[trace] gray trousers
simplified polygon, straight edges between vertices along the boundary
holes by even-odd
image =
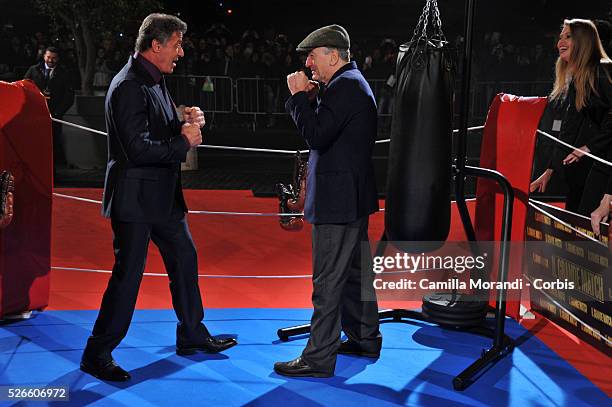
[[[366,349],[375,351],[380,349],[381,343],[378,315],[378,306],[376,301],[362,301],[362,288],[369,295],[365,298],[376,298],[373,286],[373,273],[364,273],[363,278],[361,268],[362,242],[367,249],[366,258],[371,259],[368,238],[368,216],[347,224],[323,224],[313,225],[312,238],[313,264],[313,288],[312,301],[314,309],[311,321],[311,335],[302,356],[312,367],[325,371],[334,372],[337,351],[340,343],[340,334],[342,329],[349,339],[360,344]]]

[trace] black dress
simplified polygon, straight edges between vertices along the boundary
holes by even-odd
[[[602,63],[597,68],[595,85],[596,92],[591,91],[584,108],[579,111],[576,108],[576,93],[573,81],[569,87],[565,105],[566,111],[559,135],[560,139],[577,147],[587,146],[591,153],[610,161],[612,154],[612,85],[609,78],[612,64]],[[564,173],[569,190],[566,205],[566,209],[588,216],[598,206],[603,194],[607,192],[608,179],[612,173],[612,169],[585,156],[580,161],[564,166],[562,161],[572,150],[559,145],[554,151],[549,167]],[[612,182],[609,190],[612,191]]]
[[[596,86],[597,94],[591,93],[585,108],[580,112],[584,118],[585,133],[589,136],[585,143],[575,144],[579,147],[586,144],[593,154],[612,162],[612,84],[611,79],[612,63],[601,63],[597,71]],[[588,216],[597,208],[604,194],[612,192],[612,167],[595,160],[586,180],[584,191],[580,204],[579,212]]]
[[[566,188],[565,210],[577,213],[583,193],[586,180],[592,165],[592,159],[585,157],[580,161],[567,166],[563,165],[562,161],[572,150],[541,136],[538,140],[538,154],[534,163],[534,174],[541,174],[546,168],[554,170],[553,179],[548,183],[547,192],[551,193],[560,192],[564,187],[559,181],[563,181]],[[556,100],[550,101],[546,108],[539,125],[539,128],[569,144],[579,146],[575,140],[585,137],[578,135],[586,130],[586,126],[581,126],[576,132],[568,132],[565,124],[568,107],[568,96],[562,100]],[[558,121],[562,123],[561,128],[557,128],[554,124]]]

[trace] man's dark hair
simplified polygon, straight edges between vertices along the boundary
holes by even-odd
[[[54,53],[59,55],[59,49],[53,46],[49,46],[45,48],[45,53],[47,52]]]
[[[184,34],[187,30],[187,24],[176,16],[158,13],[154,13],[146,17],[141,24],[135,46],[135,51],[140,52],[146,51],[152,47],[152,41],[157,39],[162,45],[166,43],[173,33],[180,32]]]

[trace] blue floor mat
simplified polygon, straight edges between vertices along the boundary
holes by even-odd
[[[276,336],[276,329],[307,322],[312,311],[301,309],[212,309],[206,311],[206,323],[212,334],[236,337],[240,345],[218,355],[199,354],[187,357],[176,356],[174,349],[176,320],[172,310],[137,310],[128,335],[112,355],[133,376],[127,383],[106,383],[80,372],[79,363],[84,346],[98,311],[49,311],[37,314],[32,319],[0,326],[0,385],[70,386],[70,402],[54,402],[57,406],[97,404],[106,406],[275,405],[309,405],[358,406],[368,405],[455,406],[610,406],[608,397],[570,365],[513,320],[507,321],[507,334],[520,343],[513,353],[499,362],[464,392],[452,390],[452,379],[475,360],[483,349],[490,346],[491,340],[481,337],[442,329],[434,325],[416,321],[410,324],[382,324],[383,350],[379,360],[345,356],[338,356],[335,377],[327,379],[290,379],[275,374],[272,369],[274,362],[289,360],[299,355],[306,342],[306,336],[287,342],[280,342]],[[29,405],[40,406],[42,402],[30,402]]]

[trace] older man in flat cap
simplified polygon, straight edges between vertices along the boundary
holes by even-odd
[[[339,25],[331,25],[315,30],[298,45],[297,50],[308,52],[306,67],[312,71],[313,82],[301,71],[286,76],[291,96],[286,103],[286,108],[310,148],[305,209],[305,217],[313,226],[312,238],[313,256],[313,290],[312,299],[314,310],[311,322],[311,334],[307,345],[300,356],[292,361],[275,363],[274,369],[277,373],[287,376],[331,377],[334,373],[337,352],[377,358],[383,341],[379,331],[378,310],[371,272],[361,272],[362,254],[367,262],[371,255],[368,240],[368,216],[378,210],[378,204],[372,158],[377,131],[377,113],[375,99],[369,86],[354,62],[350,62],[350,40],[347,31]],[[339,337],[342,329],[349,339],[341,343]]]

